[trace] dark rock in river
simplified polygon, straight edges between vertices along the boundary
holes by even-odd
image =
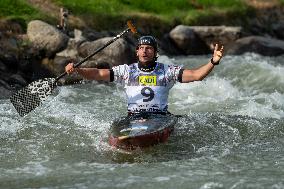
[[[28,38],[33,45],[34,46],[38,49],[40,50],[44,50],[46,52],[46,56],[50,57],[51,56],[56,55],[54,54],[66,48],[68,41],[69,37],[63,33],[53,26],[50,25],[42,21],[38,20],[34,20],[29,23],[27,28],[27,32]]]
[[[235,40],[240,38],[242,34],[242,27],[213,26],[189,26],[179,25],[172,30],[169,35],[172,40],[177,46],[184,54],[192,55],[201,54],[210,54],[214,47],[214,44],[218,43],[226,47],[231,45]]]
[[[264,37],[258,36],[252,36],[248,37],[245,37],[237,40],[233,45],[228,48],[227,54],[239,55],[248,52],[252,52],[260,54],[266,56],[277,56],[283,54],[284,54],[284,41],[271,38]]]
[[[126,64],[133,63],[135,60],[135,49],[130,46],[125,39],[121,38],[115,42],[113,43],[102,51],[91,58],[90,60],[92,60],[92,64],[91,66],[89,61],[89,65],[85,64],[85,66],[89,66],[94,67],[102,63],[107,63],[110,65],[107,67],[111,67],[115,65]],[[111,37],[106,37],[90,42],[86,42],[81,45],[78,50],[79,54],[81,57],[85,57],[93,53],[99,48],[105,45],[108,41],[112,39]]]
[[[284,38],[284,21],[280,22],[279,22],[272,24],[272,30],[277,38],[283,40]]]
[[[179,25],[170,32],[170,37],[174,42],[178,48],[182,51],[183,54],[192,55],[205,54],[209,54],[210,50],[208,46],[206,45],[205,41],[200,38],[198,34],[194,32],[194,30],[187,26],[181,25]]]

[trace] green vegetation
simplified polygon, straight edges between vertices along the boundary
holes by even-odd
[[[139,28],[143,28],[144,33],[154,32],[156,34],[161,34],[178,24],[197,25],[240,25],[245,26],[247,21],[254,13],[254,9],[248,6],[244,0],[160,0],[78,0],[46,0],[58,7],[63,7],[69,10],[72,15],[83,20],[84,24],[97,30],[109,30],[120,29],[125,26],[125,20],[132,19]],[[54,18],[47,11],[45,12],[34,7],[26,0],[0,0],[0,18],[17,19],[21,19],[27,22],[33,19],[40,19],[51,22],[54,24],[58,24],[58,18]],[[83,26],[73,21],[70,27],[81,27]],[[284,0],[278,0],[283,4],[284,4]],[[59,15],[56,13],[52,15]]]
[[[78,0],[52,0],[62,6],[64,6],[76,13],[81,14],[91,14],[89,13],[98,14],[123,15],[127,15],[139,13],[143,13],[150,14],[167,18],[167,19],[178,16],[183,16],[187,15],[189,11],[196,11],[197,13],[201,10],[205,11],[209,11],[213,9],[218,9],[221,11],[236,9],[243,9],[246,7],[245,4],[238,0],[233,0],[229,1],[225,0],[213,0],[215,1],[207,0],[162,0],[164,1],[156,0],[110,0],[106,1],[98,0],[84,0],[86,1]]]
[[[142,32],[153,32],[157,34],[161,34],[166,30],[177,24],[185,24],[189,25],[196,24],[206,25],[225,24],[231,24],[229,25],[239,24],[248,13],[250,10],[246,4],[239,0],[213,0],[215,1],[207,0],[162,0],[164,1],[156,0],[111,0],[106,1],[98,0],[53,0],[53,2],[68,9],[71,13],[81,17],[87,20],[87,24],[99,30],[109,29],[110,26],[116,28],[122,27],[121,23],[125,23],[125,20],[130,19],[134,20],[136,25],[140,26],[140,28],[151,28]],[[240,19],[234,19],[237,14]]]
[[[155,17],[166,23],[171,24],[175,21],[187,24],[191,24],[191,21],[195,22],[195,20],[198,20],[199,16],[203,16],[207,15],[210,16],[213,14],[225,14],[228,12],[234,12],[238,13],[242,12],[246,12],[248,7],[241,1],[237,0],[213,0],[215,1],[207,0],[162,0],[164,1],[156,0],[110,0],[106,1],[98,0],[52,0],[61,6],[63,6],[70,10],[73,13],[77,15],[94,15],[94,19],[98,16],[102,15],[103,17],[107,17],[115,20],[120,19],[116,17],[129,17],[134,16],[143,17]]]
[[[33,20],[31,19],[47,18],[47,16],[42,13],[38,10],[34,8],[24,0],[1,0],[0,5],[0,18],[11,19],[22,19],[28,21]]]

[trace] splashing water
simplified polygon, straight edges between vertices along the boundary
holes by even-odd
[[[174,132],[167,143],[143,150],[130,153],[121,153],[110,148],[107,142],[108,130],[113,120],[126,115],[126,101],[122,88],[111,83],[107,84],[95,82],[87,82],[79,85],[59,87],[57,92],[46,103],[24,118],[20,118],[8,100],[0,100],[0,158],[0,188],[153,188],[284,188],[283,176],[284,172],[284,77],[283,73],[284,67],[283,57],[264,57],[254,54],[246,54],[242,56],[226,56],[222,61],[204,81],[185,84],[178,84],[171,90],[169,100],[169,110],[175,114],[182,115],[177,124]],[[177,57],[171,58],[162,55],[158,61],[182,65],[186,68],[192,68],[200,66],[208,61],[210,57],[198,56]]]

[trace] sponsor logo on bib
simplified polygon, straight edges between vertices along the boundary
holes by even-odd
[[[157,84],[157,76],[139,76],[139,83],[140,85],[151,86],[156,86]]]

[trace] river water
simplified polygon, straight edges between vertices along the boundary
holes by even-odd
[[[126,102],[122,88],[113,84],[90,82],[69,86],[58,87],[56,92],[42,106],[23,118],[19,117],[8,99],[0,101],[0,188],[156,188],[174,188],[201,189],[222,188],[226,189],[247,188],[279,189],[284,187],[284,61],[283,57],[264,57],[254,54],[247,54],[240,56],[225,56],[222,61],[204,81],[185,84],[177,84],[171,91],[169,101],[169,109],[173,114],[182,115],[175,127],[175,131],[166,143],[143,150],[138,150],[131,153],[120,152],[111,148],[107,142],[109,128],[113,120],[126,115]],[[162,55],[159,60],[166,63],[172,63],[183,65],[187,68],[194,68],[208,61],[210,57],[200,56],[174,57],[170,58]]]

